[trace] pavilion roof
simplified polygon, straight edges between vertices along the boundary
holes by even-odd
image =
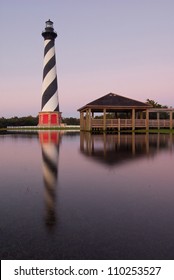
[[[103,96],[87,104],[79,109],[77,110],[80,111],[84,109],[89,108],[93,109],[96,108],[96,109],[99,108],[124,109],[136,108],[141,109],[151,108],[152,106],[148,104],[132,99],[131,99],[117,94],[111,93],[108,94]]]

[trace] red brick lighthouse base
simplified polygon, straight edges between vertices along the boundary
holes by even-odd
[[[39,112],[39,126],[60,126],[61,122],[61,112],[57,112],[53,111],[54,112]]]

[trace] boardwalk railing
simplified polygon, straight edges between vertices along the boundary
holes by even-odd
[[[102,119],[91,119],[91,127],[92,129],[99,128],[104,128],[105,126],[105,129],[110,128],[119,128],[117,129],[124,128],[132,128],[132,119],[106,119],[106,123],[104,125],[104,120]],[[158,119],[154,120],[150,119],[148,121],[148,127],[151,128],[171,128],[171,124],[169,119]],[[146,128],[147,126],[146,119],[135,119],[134,126],[136,128]],[[174,128],[174,120],[172,120],[172,128]],[[86,123],[84,120],[84,128],[86,128]]]

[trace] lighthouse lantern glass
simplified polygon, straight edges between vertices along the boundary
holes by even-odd
[[[53,28],[53,22],[49,21],[47,21],[46,24],[46,28]]]

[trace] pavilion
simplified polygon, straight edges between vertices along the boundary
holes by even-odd
[[[100,130],[105,131],[115,130],[119,131],[125,129],[129,129],[133,130],[142,128],[148,130],[152,128],[156,128],[158,129],[163,128],[167,128],[171,129],[174,128],[174,123],[173,116],[174,108],[152,108],[152,106],[146,103],[128,98],[114,93],[110,93],[93,101],[78,109],[80,113],[80,129],[84,131],[96,131]],[[162,120],[160,114],[165,112],[168,117]],[[152,119],[150,117],[150,113],[155,113],[156,117]],[[99,117],[95,114],[100,114],[100,117]]]

